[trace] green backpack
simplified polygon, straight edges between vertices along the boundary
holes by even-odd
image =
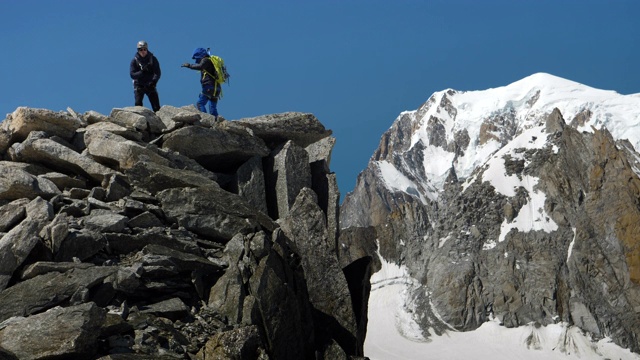
[[[209,59],[210,59],[216,71],[217,75],[215,78],[217,85],[221,85],[226,82],[227,83],[229,82],[229,78],[230,76],[228,73],[224,64],[224,60],[223,59],[219,57],[214,55],[210,55]]]
[[[221,93],[217,94],[218,86],[215,87],[213,97],[221,98],[223,94],[221,85],[225,83],[229,83],[230,76],[227,71],[223,59],[218,56],[212,55],[210,53],[210,49],[207,49],[207,54],[209,55],[209,59],[212,63],[216,71],[216,77],[205,70],[203,70],[203,77],[207,75],[211,77],[215,80],[216,84],[220,86],[220,92]]]

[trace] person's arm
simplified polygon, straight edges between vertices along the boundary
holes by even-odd
[[[139,79],[142,75],[142,71],[138,65],[136,60],[135,58],[131,60],[130,67],[130,77],[135,80]]]
[[[186,63],[183,64],[182,67],[186,67],[190,69],[201,71],[204,67],[205,61],[208,59],[206,58],[202,58],[199,63],[194,64]]]
[[[154,69],[153,75],[152,82],[155,86],[159,80],[161,76],[161,70],[160,65],[156,57],[154,55],[153,62],[153,71]]]

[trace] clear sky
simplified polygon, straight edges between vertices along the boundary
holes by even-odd
[[[195,103],[200,89],[197,72],[181,68],[196,47],[212,47],[212,52],[224,58],[232,78],[219,105],[220,114],[229,120],[290,111],[313,113],[337,139],[331,162],[343,197],[355,187],[357,174],[364,169],[384,133],[402,111],[417,109],[433,92],[449,88],[460,90],[478,90],[503,86],[537,72],[545,72],[594,87],[626,94],[640,93],[640,1],[634,0],[445,0],[265,0],[213,1],[116,0],[106,1],[72,0],[0,0],[0,120],[20,106],[82,112],[94,110],[107,115],[114,109],[133,105],[133,92],[128,70],[138,40],[146,40],[162,66],[162,77],[158,85],[161,104],[179,107]]]

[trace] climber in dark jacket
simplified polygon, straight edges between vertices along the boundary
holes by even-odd
[[[206,49],[202,48],[196,48],[193,53],[194,64],[185,63],[181,65],[190,69],[201,71],[201,81],[202,91],[199,96],[197,103],[197,107],[201,112],[206,112],[206,105],[209,101],[209,113],[218,118],[217,104],[221,90],[221,86],[215,81],[217,74],[215,68]]]
[[[154,112],[157,112],[160,108],[159,96],[156,87],[161,75],[160,65],[154,54],[148,51],[148,46],[146,41],[139,41],[137,45],[137,52],[130,64],[130,76],[133,80],[134,92],[135,106],[143,106],[143,97],[146,94]]]

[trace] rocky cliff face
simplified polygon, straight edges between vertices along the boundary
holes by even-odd
[[[614,100],[598,101],[588,97],[581,99],[581,91],[591,95],[597,92],[562,82],[574,96],[566,101],[549,96],[562,92],[556,87],[547,87],[544,82],[559,82],[556,78],[540,74],[509,87],[473,94],[459,94],[452,90],[437,93],[417,111],[403,113],[383,137],[367,168],[360,175],[355,189],[346,196],[340,215],[342,234],[361,233],[349,242],[378,242],[377,250],[383,259],[406,266],[417,281],[406,301],[426,337],[449,330],[470,331],[492,318],[498,318],[504,326],[511,327],[534,323],[542,325],[561,322],[576,326],[598,338],[610,337],[619,345],[640,353],[640,183],[638,162],[640,156],[634,148],[640,139],[634,123],[640,108],[636,98],[620,100],[622,96],[615,94],[615,102],[628,104],[631,121],[607,106]],[[571,352],[570,340],[560,346]]]
[[[370,258],[364,253],[347,256],[337,251],[339,188],[328,166],[334,138],[312,114],[287,113],[216,123],[213,118],[190,107],[180,108],[165,106],[156,114],[142,107],[115,109],[107,116],[91,111],[83,114],[20,107],[0,124],[0,343],[0,359],[176,359],[347,359],[362,356]]]

